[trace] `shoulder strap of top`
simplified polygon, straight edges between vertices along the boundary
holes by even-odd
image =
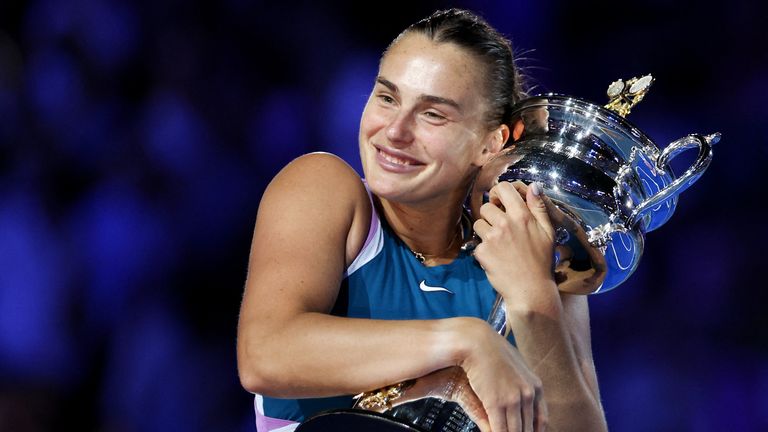
[[[379,254],[383,247],[383,235],[381,223],[374,204],[372,195],[366,181],[363,179],[364,184],[371,204],[371,218],[369,230],[367,238],[362,248],[353,261],[346,270],[344,276],[348,277]]]

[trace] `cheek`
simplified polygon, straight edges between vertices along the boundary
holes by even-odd
[[[372,109],[367,105],[362,114],[359,127],[358,144],[358,149],[363,167],[364,171],[367,171],[368,159],[373,157],[373,148],[371,145],[372,138],[382,129],[383,120],[381,114]]]
[[[463,131],[454,134],[450,137],[442,137],[432,142],[440,142],[440,145],[433,146],[431,149],[432,157],[441,160],[452,169],[462,171],[466,169],[472,163],[474,155],[474,150],[477,146],[473,136]]]
[[[374,135],[385,127],[387,123],[387,119],[380,109],[368,105],[364,110],[361,118],[360,127],[360,131],[361,137],[369,137]]]

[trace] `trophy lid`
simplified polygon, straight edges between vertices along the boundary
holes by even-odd
[[[615,81],[610,84],[606,92],[610,102],[603,107],[615,112],[622,117],[626,117],[634,106],[638,104],[644,97],[655,80],[651,74],[638,77],[633,77],[625,82],[621,79]]]

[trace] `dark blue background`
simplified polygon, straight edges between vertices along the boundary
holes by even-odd
[[[0,430],[197,431],[253,431],[252,397],[240,388],[236,375],[235,332],[256,208],[265,185],[284,164],[304,152],[322,150],[336,152],[358,168],[356,134],[360,113],[374,78],[379,53],[403,27],[439,7],[455,5],[476,9],[512,39],[537,92],[569,93],[603,104],[606,85],[615,80],[653,72],[658,81],[630,118],[661,146],[688,133],[723,132],[712,166],[698,183],[682,195],[673,220],[647,237],[645,257],[630,281],[613,292],[592,297],[593,343],[605,410],[614,431],[768,431],[768,327],[765,319],[768,230],[765,225],[763,177],[768,156],[765,121],[768,80],[766,10],[756,2],[651,1],[642,3],[595,1],[331,2],[192,1],[0,0]],[[691,157],[674,161],[680,173]]]

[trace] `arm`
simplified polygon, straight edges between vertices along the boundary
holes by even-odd
[[[542,381],[544,395],[550,415],[548,430],[598,431],[607,430],[598,391],[596,374],[591,352],[587,297],[582,295],[557,294],[552,297],[552,303],[543,310],[527,306],[508,308],[508,320],[516,339],[518,348],[528,364]]]
[[[549,430],[599,431],[607,429],[599,399],[590,343],[588,310],[586,297],[560,294],[553,278],[552,268],[554,231],[549,221],[543,199],[521,184],[503,182],[491,189],[491,203],[481,206],[481,217],[474,226],[483,241],[475,251],[475,256],[486,271],[490,282],[505,299],[508,323],[515,336],[518,349],[528,364],[541,380],[549,417]]]
[[[250,391],[278,397],[315,397],[355,393],[415,377],[455,364],[458,356],[464,349],[461,335],[470,327],[462,324],[465,319],[421,321],[381,321],[344,318],[327,315],[335,301],[346,265],[353,259],[365,240],[372,210],[365,189],[356,173],[339,159],[330,155],[313,154],[295,160],[276,176],[265,192],[261,202],[254,233],[247,279],[238,328],[238,367],[242,385]]]
[[[472,358],[473,369],[494,388],[528,393],[538,389],[538,380],[528,369],[519,353],[481,319],[461,317],[436,320],[407,320],[391,321],[345,318],[328,315],[336,299],[345,266],[354,259],[366,236],[371,209],[367,194],[355,172],[338,159],[329,155],[310,155],[291,162],[269,185],[262,199],[254,233],[248,274],[238,328],[238,369],[242,385],[250,391],[276,397],[318,397],[357,393],[429,374],[448,367],[462,366],[471,386],[475,386],[465,364]],[[488,416],[477,408],[477,398],[470,390],[455,397],[471,412],[484,432],[490,431],[496,414]],[[495,370],[504,368],[504,383],[493,383]],[[513,421],[521,422],[519,411]],[[504,432],[506,426],[493,429]]]

